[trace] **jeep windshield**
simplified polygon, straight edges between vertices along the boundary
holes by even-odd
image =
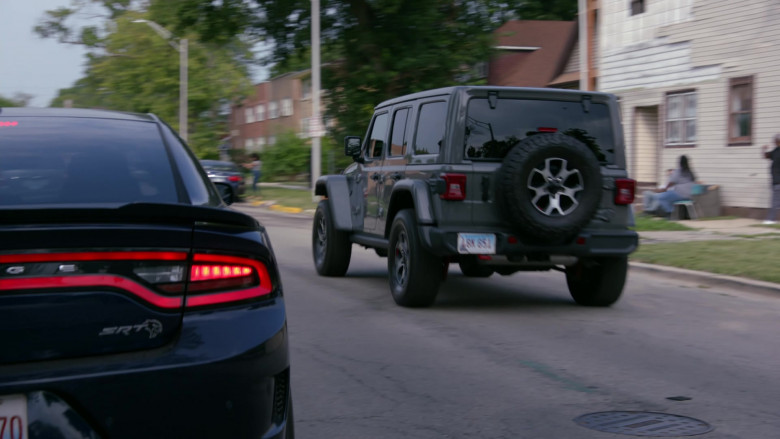
[[[614,136],[611,117],[608,106],[604,104],[586,102],[521,99],[493,99],[492,107],[488,98],[471,98],[468,105],[465,133],[465,157],[472,160],[502,160],[510,149],[522,140],[530,136],[547,133],[557,132],[576,138],[592,150],[601,163],[614,163]]]

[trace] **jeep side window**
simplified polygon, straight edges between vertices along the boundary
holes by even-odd
[[[393,120],[391,142],[389,156],[405,156],[407,143],[406,134],[407,120],[410,108],[403,108],[395,112]]]
[[[366,152],[368,158],[378,158],[382,157],[383,150],[386,140],[388,117],[388,113],[383,113],[376,116],[374,120],[370,136],[368,140],[368,146]]]
[[[447,103],[443,101],[433,102],[423,104],[420,108],[414,145],[414,155],[431,154],[438,154],[443,140],[445,129],[447,107]]]

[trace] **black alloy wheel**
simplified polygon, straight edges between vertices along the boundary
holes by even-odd
[[[435,300],[442,277],[442,260],[426,250],[422,245],[418,232],[414,211],[410,209],[405,209],[398,212],[392,224],[390,235],[390,252],[388,256],[389,283],[393,298],[398,305],[406,307],[426,307],[432,305]]]
[[[628,256],[606,257],[580,260],[577,264],[566,268],[566,279],[571,296],[578,304],[586,306],[605,307],[613,304],[621,297],[627,276],[628,268]]]
[[[507,155],[499,171],[497,201],[504,216],[528,242],[559,243],[570,239],[591,220],[599,204],[602,193],[602,181],[600,165],[593,151],[577,139],[563,134],[554,133],[535,135],[522,140]]]

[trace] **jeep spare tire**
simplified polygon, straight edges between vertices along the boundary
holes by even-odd
[[[522,140],[508,152],[498,173],[497,190],[497,202],[503,214],[526,242],[559,243],[572,239],[591,219],[599,205],[602,192],[602,180],[599,163],[594,153],[582,142],[572,137],[558,133],[532,135]]]

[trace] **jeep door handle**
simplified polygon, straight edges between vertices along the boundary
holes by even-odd
[[[397,181],[401,179],[402,178],[402,174],[400,173],[394,173],[390,175],[390,178],[395,181]]]
[[[373,174],[372,174],[370,178],[375,181],[380,181],[381,179],[381,174],[377,173]]]

